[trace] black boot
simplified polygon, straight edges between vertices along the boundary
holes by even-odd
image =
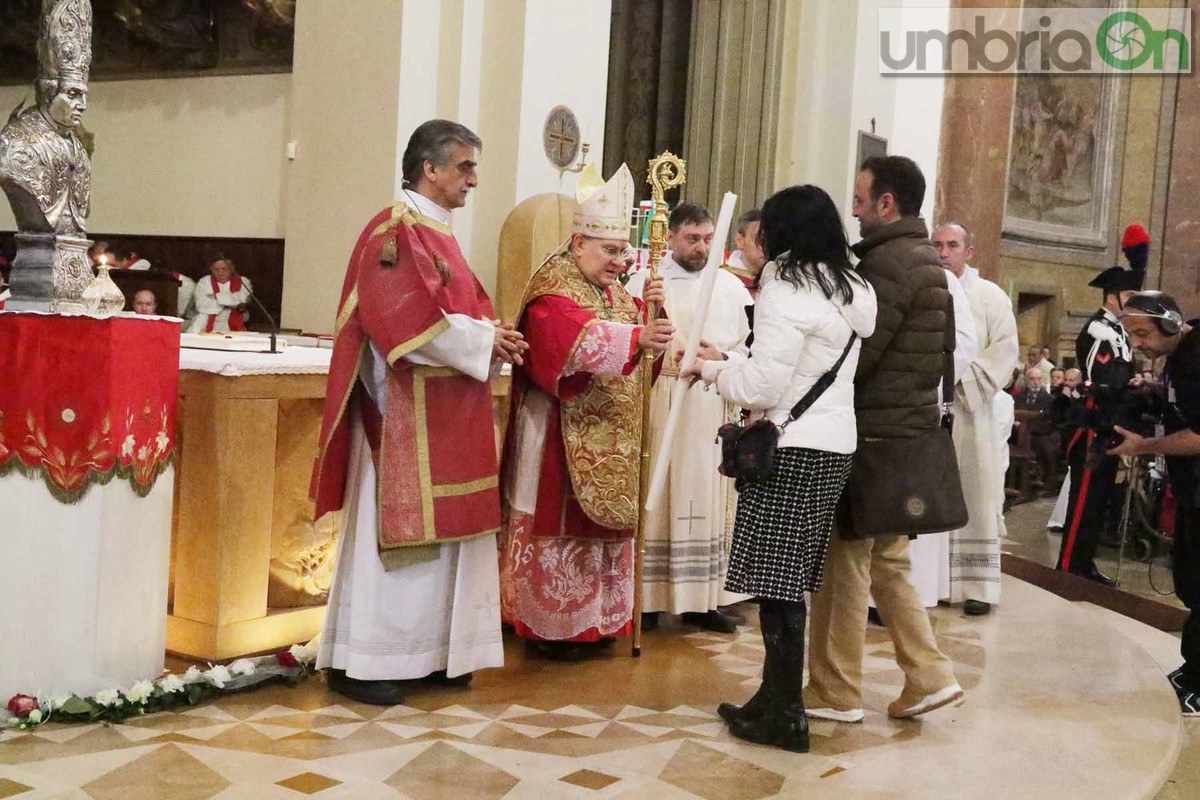
[[[770,745],[793,752],[808,752],[810,744],[809,727],[802,700],[803,662],[805,647],[806,610],[804,602],[764,600],[763,605],[778,604],[779,623],[776,634],[763,629],[769,680],[768,706],[760,716],[730,722],[730,732],[736,737],[756,743]]]
[[[747,720],[760,717],[770,705],[771,663],[770,658],[764,658],[762,683],[756,692],[745,705],[740,706],[730,703],[721,703],[717,709],[718,715],[728,723]],[[782,618],[778,613],[779,607],[777,603],[764,600],[759,609],[760,631],[763,637],[765,647],[768,636],[779,637]]]

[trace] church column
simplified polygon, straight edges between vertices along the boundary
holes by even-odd
[[[999,273],[1009,141],[1015,84],[1015,76],[990,74],[981,76],[957,75],[947,77],[943,109],[939,180],[936,186],[936,214],[938,219],[955,220],[972,229],[977,250],[973,263],[985,278],[995,281]],[[1019,7],[1019,0],[954,0],[955,8]]]

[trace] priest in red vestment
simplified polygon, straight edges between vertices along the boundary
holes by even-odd
[[[500,540],[503,614],[519,634],[553,656],[576,657],[588,649],[587,644],[604,642],[630,631],[633,606],[633,536],[637,525],[642,391],[645,369],[638,366],[646,349],[659,353],[668,348],[674,328],[666,318],[647,322],[643,303],[627,293],[617,279],[624,271],[633,199],[633,178],[624,164],[607,184],[581,176],[580,205],[574,219],[573,235],[563,250],[554,254],[530,277],[517,322],[530,346],[524,366],[514,368],[511,411],[502,472],[505,524]],[[649,282],[643,295],[648,302],[662,305],[662,281]]]
[[[463,206],[475,183],[479,137],[458,123],[432,119],[416,129],[404,154],[405,197],[375,216],[363,230],[351,256],[337,316],[335,341],[312,488],[318,516],[342,509],[338,557],[317,662],[334,690],[362,702],[389,705],[401,702],[405,680],[420,679],[465,686],[475,669],[503,665],[496,541],[501,519],[489,377],[500,362],[519,363],[526,346],[520,333],[496,324],[491,302],[465,260],[450,228],[450,210]]]

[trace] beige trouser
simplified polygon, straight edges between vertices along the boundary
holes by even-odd
[[[805,704],[812,708],[855,709],[862,707],[861,679],[867,619],[868,595],[872,595],[894,644],[897,662],[906,677],[904,697],[922,698],[955,683],[951,661],[937,648],[929,617],[909,579],[908,537],[894,536],[848,541],[840,540],[835,532],[829,547],[823,589],[813,596],[809,636],[809,683],[805,690]]]

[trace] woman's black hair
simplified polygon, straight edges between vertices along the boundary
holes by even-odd
[[[853,301],[854,283],[866,285],[850,263],[848,242],[840,215],[833,201],[825,191],[813,185],[799,185],[780,190],[763,204],[759,234],[760,244],[768,258],[776,262],[779,277],[799,289],[805,283],[814,283],[829,300],[837,293],[845,304]],[[817,265],[824,263],[828,270],[820,270]]]

